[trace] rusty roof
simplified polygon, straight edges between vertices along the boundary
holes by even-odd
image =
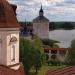
[[[19,28],[20,26],[15,15],[12,5],[10,4],[5,0],[0,0],[0,28]]]
[[[44,75],[75,75],[75,65],[66,67],[62,68],[59,68],[55,70],[48,70],[46,74]]]
[[[25,75],[24,72],[23,67],[21,65],[20,68],[17,70],[10,69],[9,67],[8,67],[0,65],[0,75]]]
[[[69,49],[67,48],[44,48],[44,50],[56,50],[63,51],[67,51]]]

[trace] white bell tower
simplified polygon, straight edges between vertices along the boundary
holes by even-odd
[[[0,65],[11,66],[13,69],[13,65],[19,64],[19,34],[20,30],[19,32],[20,28],[20,25],[19,25],[17,20],[16,17],[15,13],[16,11],[17,6],[9,4],[6,0],[0,0]]]
[[[18,63],[19,63],[19,29],[17,28],[9,28],[11,29],[7,28],[0,28],[0,64],[8,66],[10,65],[14,65]]]

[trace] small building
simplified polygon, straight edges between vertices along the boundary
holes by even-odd
[[[21,35],[26,37],[27,36],[31,36],[33,32],[33,27],[31,22],[19,22],[21,26],[21,30],[20,28],[21,31],[20,35],[21,33]]]
[[[47,61],[48,60],[52,60],[57,61],[64,62],[67,56],[68,50],[68,48],[44,48],[44,52],[46,56]]]
[[[33,34],[34,34],[41,38],[42,39],[48,39],[49,37],[49,20],[44,16],[44,12],[42,8],[42,4],[41,7],[41,8],[39,12],[39,16],[34,19],[33,20]]]
[[[6,0],[0,0],[0,75],[25,75],[23,69],[22,65],[20,65],[19,60],[19,38],[20,26],[16,18],[16,13],[15,15],[16,11],[15,13],[17,6],[9,4]]]

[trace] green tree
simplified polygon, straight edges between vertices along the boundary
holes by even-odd
[[[43,46],[42,48],[43,44],[42,41],[39,37],[35,35],[32,40],[33,43],[37,49],[41,51],[41,53],[45,52],[43,50]]]
[[[27,40],[23,38],[21,38],[20,41],[20,61],[23,63],[25,71],[28,73],[31,68],[34,67],[36,71],[36,74],[41,66],[41,51],[42,47],[40,43],[40,39],[36,38],[31,40]]]
[[[33,54],[34,52],[33,59],[34,57],[33,62],[33,66],[35,69],[35,73],[38,73],[38,71],[42,65],[41,62],[41,52],[38,50],[35,51],[34,49],[34,51]]]
[[[75,65],[75,40],[72,40],[71,45],[71,47],[69,49],[67,59],[68,62],[66,62],[70,65]]]
[[[59,45],[55,44],[54,43],[53,48],[59,48]]]
[[[31,52],[31,42],[28,40],[23,39],[25,38],[20,38],[20,61],[23,63],[25,71],[28,73],[28,72],[32,66],[32,61],[31,63],[32,60],[31,55],[32,57]]]
[[[43,39],[42,41],[44,45],[49,45],[47,46],[53,47],[55,43],[59,43],[59,41],[57,41],[49,39]]]
[[[69,22],[65,22],[62,26],[62,28],[67,29],[73,29],[75,27]]]

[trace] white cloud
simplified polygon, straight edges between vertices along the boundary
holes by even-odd
[[[67,21],[72,20],[70,21],[75,21],[75,0],[8,0],[10,3],[17,4],[18,8],[17,9],[17,16],[19,20],[25,20],[26,17],[27,20],[31,20],[35,17],[39,15],[38,14],[41,4],[42,3],[45,15],[47,16],[45,17],[48,17],[50,21],[63,21],[63,20]]]

